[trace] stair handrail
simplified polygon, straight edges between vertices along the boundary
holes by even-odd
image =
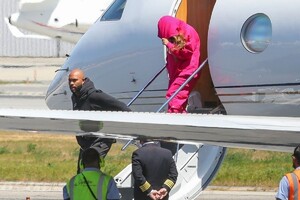
[[[144,91],[155,79],[159,76],[166,67],[165,65],[153,78],[152,76],[152,79],[139,91],[127,105],[128,107],[132,105],[132,104]]]
[[[207,57],[203,62],[197,69],[175,92],[160,108],[155,112],[158,113],[174,98],[183,88],[204,66],[207,63],[208,59]],[[156,79],[165,68],[165,66],[147,83],[138,93],[127,105],[128,106],[130,106],[139,96],[152,82]],[[131,144],[132,144],[134,140],[132,139],[126,142],[125,145],[120,149],[123,151]],[[177,144],[177,153],[179,149],[179,144]],[[175,158],[176,163],[177,162],[177,158]]]
[[[204,66],[207,63],[208,59],[209,58],[206,58],[193,74],[180,86],[168,100],[156,111],[157,113],[161,111],[176,95],[181,91],[186,84],[190,82],[190,81]]]
[[[158,73],[156,73],[154,77],[151,77],[153,78],[149,81],[147,83],[132,99],[127,105],[128,107],[132,105],[132,104],[145,90],[157,77],[161,74],[166,67],[165,65]],[[131,139],[129,140],[125,143],[121,149],[121,151],[124,151],[128,146],[134,142],[134,139]]]

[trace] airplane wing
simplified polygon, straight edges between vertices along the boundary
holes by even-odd
[[[13,130],[37,131],[42,132],[54,132],[62,134],[85,134],[87,133],[109,137],[134,139],[143,136],[151,137],[160,140],[169,140],[185,144],[177,153],[175,156],[176,163],[179,174],[177,182],[170,194],[172,200],[189,199],[195,199],[205,189],[217,172],[224,158],[226,151],[226,147],[238,147],[284,151],[292,151],[300,140],[300,118],[284,117],[231,116],[225,115],[153,113],[131,112],[111,112],[89,111],[45,110],[36,110],[0,109],[0,129]],[[125,199],[132,199],[132,194],[133,179],[131,173],[131,165],[129,165],[114,177],[120,191]]]
[[[87,132],[91,132],[101,135],[133,139],[141,136],[145,136],[155,138],[162,140],[168,140],[186,143],[202,143],[226,147],[251,148],[277,151],[290,151],[300,142],[300,117],[273,117],[251,116],[218,115],[200,114],[181,114],[159,113],[123,112],[78,111],[54,110],[38,110],[0,109],[0,129],[11,130],[41,131],[62,133],[63,134],[83,134]]]

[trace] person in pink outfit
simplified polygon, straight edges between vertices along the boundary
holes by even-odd
[[[162,43],[167,47],[166,67],[169,75],[169,85],[168,90],[166,94],[166,99],[170,98],[174,93],[190,76],[199,67],[200,49],[200,40],[198,34],[194,28],[183,21],[180,20],[171,16],[162,16],[158,22],[158,37],[162,39]],[[187,101],[190,93],[194,87],[200,75],[201,74],[196,74],[193,78],[169,103],[168,112],[175,113],[185,113],[186,111]]]

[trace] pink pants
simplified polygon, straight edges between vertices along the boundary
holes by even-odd
[[[190,93],[196,84],[199,77],[200,77],[199,74],[196,78],[194,77],[189,83],[185,85],[181,91],[169,102],[168,108],[168,112],[171,113],[186,113],[186,111],[187,101]],[[189,75],[183,75],[185,76],[180,76],[176,78],[175,79],[172,83],[169,83],[169,87],[166,96],[166,98],[169,99],[176,91],[189,77]]]

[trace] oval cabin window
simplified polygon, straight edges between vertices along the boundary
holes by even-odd
[[[241,31],[241,40],[243,44],[243,45],[249,52],[254,53],[260,53],[264,51],[267,48],[271,41],[272,33],[272,26],[270,18],[266,15],[261,13],[259,13],[250,17],[244,24]]]

